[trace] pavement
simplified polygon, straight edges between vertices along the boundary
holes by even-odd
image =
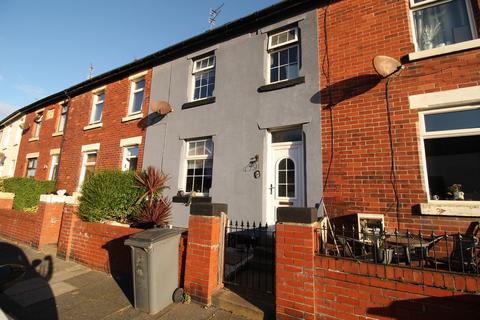
[[[65,261],[56,257],[55,247],[48,247],[42,252],[33,249],[25,245],[9,240],[0,237],[0,264],[15,263],[24,265],[27,269],[26,275],[12,286],[0,293],[0,309],[12,319],[60,320],[94,319],[115,320],[126,319],[139,320],[162,319],[226,319],[239,320],[246,319],[215,307],[205,307],[194,302],[187,304],[172,304],[155,315],[150,315],[134,309],[132,303],[131,285],[120,279],[115,279],[107,274],[93,270],[70,261]]]

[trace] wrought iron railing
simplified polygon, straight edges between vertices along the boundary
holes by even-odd
[[[274,293],[275,283],[275,230],[274,226],[268,226],[267,224],[229,221],[226,227],[225,238],[224,273],[224,284],[231,285],[240,288],[252,289],[256,291],[267,293]]]
[[[323,255],[330,255],[375,263],[401,265],[413,268],[440,270],[468,274],[480,274],[480,245],[475,233],[465,234],[449,234],[445,232],[440,233],[405,232],[394,231],[390,232],[378,229],[357,229],[353,226],[348,227],[344,225],[338,226],[332,225],[330,229],[325,224],[317,231],[318,239],[317,253]]]

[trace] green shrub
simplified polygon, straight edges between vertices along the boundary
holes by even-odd
[[[43,181],[35,180],[30,178],[18,177],[14,177],[12,178],[8,178],[3,180],[3,188],[6,192],[10,192],[15,194],[13,208],[17,210],[23,210],[36,207],[38,205],[39,199],[41,194],[49,194],[55,190],[55,181]]]
[[[82,187],[82,195],[80,199],[79,214],[82,220],[86,221],[95,222],[103,220],[112,220],[124,223],[133,219],[138,212],[139,207],[136,202],[145,191],[144,189],[138,187],[136,181],[134,173],[129,171],[125,172],[117,170],[106,170],[97,172],[86,180]]]
[[[4,178],[0,178],[0,192],[6,192],[4,188]]]

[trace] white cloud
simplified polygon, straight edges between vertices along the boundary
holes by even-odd
[[[9,115],[17,109],[17,108],[4,101],[0,101],[0,119],[2,119]]]
[[[26,84],[22,84],[18,85],[15,85],[14,88],[33,99],[37,100],[43,97],[45,92],[43,88],[32,85]]]

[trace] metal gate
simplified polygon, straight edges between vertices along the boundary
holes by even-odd
[[[271,294],[275,294],[275,226],[271,226],[246,222],[237,222],[229,221],[226,226],[225,234],[224,269],[224,284],[239,289],[250,289],[259,292]]]

